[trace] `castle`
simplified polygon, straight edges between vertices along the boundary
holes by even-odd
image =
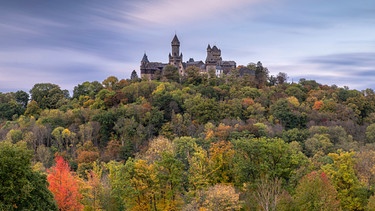
[[[150,62],[145,52],[144,56],[141,61],[140,70],[142,78],[153,79],[156,72],[158,71],[162,72],[164,68],[168,65],[172,65],[179,69],[179,73],[181,76],[185,75],[185,70],[189,67],[194,66],[200,69],[200,73],[206,73],[210,70],[215,70],[217,75],[226,74],[230,72],[231,70],[236,68],[236,62],[232,61],[223,61],[221,55],[221,50],[214,45],[212,48],[209,44],[207,50],[207,56],[205,62],[201,61],[195,61],[191,57],[187,62],[183,62],[183,56],[180,52],[180,42],[176,34],[173,38],[171,43],[172,51],[169,55],[169,63],[154,62]]]

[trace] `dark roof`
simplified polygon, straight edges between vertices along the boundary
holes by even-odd
[[[174,44],[178,44],[179,46],[180,43],[176,34],[175,35],[171,43]]]
[[[145,52],[141,62],[144,63],[148,63],[149,61]]]
[[[167,64],[165,64],[158,62],[150,62],[147,66],[147,68],[152,69],[160,69],[160,70],[164,68]]]
[[[216,46],[216,45],[212,47],[212,51],[220,51]]]

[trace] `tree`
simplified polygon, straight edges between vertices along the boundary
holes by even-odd
[[[155,168],[153,164],[149,164],[144,160],[139,159],[135,160],[129,157],[124,166],[124,164],[111,161],[107,165],[109,172],[108,178],[112,187],[112,196],[114,200],[114,206],[112,210],[157,210],[157,193],[159,189],[158,184],[156,180]]]
[[[27,105],[29,100],[29,94],[24,91],[20,90],[16,92],[15,95],[15,96],[17,103],[21,104],[23,108],[26,108]]]
[[[227,211],[240,210],[241,208],[241,202],[239,199],[239,193],[236,193],[235,189],[232,185],[216,184],[215,186],[208,188],[206,192],[205,193],[206,199],[203,203],[202,207],[208,210],[229,210]]]
[[[306,117],[302,114],[294,110],[291,103],[286,99],[281,99],[274,103],[271,107],[271,114],[276,118],[281,121],[282,125],[287,129],[298,128],[302,128],[305,126],[306,122]]]
[[[28,116],[38,116],[40,114],[41,110],[41,109],[38,104],[35,100],[32,100],[27,106],[27,108],[25,112],[25,115]]]
[[[367,200],[367,196],[355,173],[354,166],[354,158],[355,152],[344,152],[339,150],[338,153],[331,153],[327,155],[333,160],[333,163],[327,164],[321,168],[328,174],[332,182],[338,193],[338,198],[343,209],[346,210],[363,210]]]
[[[88,96],[92,99],[94,99],[95,95],[101,90],[103,89],[103,85],[97,81],[89,82],[87,81],[74,87],[73,94],[73,98],[79,99],[80,96]]]
[[[87,181],[84,182],[83,187],[81,187],[82,197],[83,195],[83,199],[82,201],[85,206],[85,210],[91,210],[95,211],[100,210],[105,210],[107,209],[103,209],[103,203],[101,199],[103,199],[105,187],[101,180],[103,172],[101,165],[94,161],[93,166],[93,170],[87,171]]]
[[[320,172],[313,171],[301,179],[296,189],[294,200],[295,205],[298,209],[307,211],[324,210],[328,211],[341,210],[337,192],[335,188],[332,184],[327,175],[323,172],[319,173]]]
[[[130,80],[134,82],[140,81],[139,80],[139,78],[136,71],[134,69],[131,74]]]
[[[277,204],[279,200],[278,198],[281,194],[281,180],[278,178],[268,178],[265,176],[261,176],[261,177],[255,188],[254,193],[253,193],[258,204],[264,211],[272,211],[276,210]]]
[[[177,67],[176,67],[172,65],[166,65],[168,66],[164,67],[163,72],[163,76],[166,81],[175,82],[179,82],[180,78],[179,72]]]
[[[233,178],[232,168],[233,166],[233,162],[232,162],[235,152],[233,149],[233,147],[232,143],[224,141],[220,141],[215,143],[211,143],[211,146],[209,152],[209,158],[208,163],[210,171],[209,175],[211,180],[212,185],[213,184],[220,183],[227,183],[232,182]]]
[[[370,125],[366,128],[366,138],[368,143],[374,143],[375,141],[375,123],[374,123]]]
[[[33,100],[37,102],[40,108],[45,109],[54,109],[58,108],[58,102],[63,99],[66,98],[65,92],[63,90],[62,91],[58,85],[49,83],[38,83],[33,86],[33,87],[30,91],[31,96],[31,100]]]
[[[287,78],[288,78],[287,74],[283,72],[279,72],[277,76],[276,75],[277,84],[285,84],[283,83],[287,82]]]
[[[162,154],[160,161],[155,162],[155,168],[157,176],[156,177],[158,180],[158,189],[157,187],[158,194],[161,200],[158,200],[158,207],[162,210],[178,210],[179,206],[182,201],[181,197],[183,173],[183,163],[175,157],[173,153],[166,152]]]
[[[269,179],[279,178],[286,181],[292,182],[291,180],[294,173],[300,168],[307,163],[307,158],[299,151],[294,149],[288,144],[281,139],[275,138],[267,138],[264,137],[260,138],[244,139],[232,140],[233,145],[236,153],[235,152],[233,163],[233,169],[235,176],[235,182],[239,185],[249,182],[254,184],[263,175],[268,175]]]
[[[13,118],[18,116],[24,113],[25,109],[25,108],[21,107],[23,106],[19,104],[14,100],[11,100],[11,101],[3,103],[0,103],[0,120],[3,119],[12,120]]]
[[[194,66],[190,66],[185,70],[186,76],[186,81],[188,84],[192,84],[197,85],[201,84],[203,80],[201,75],[200,74],[200,70],[199,68]]]
[[[60,210],[65,210],[74,211],[83,210],[83,206],[80,202],[81,198],[81,194],[79,193],[78,186],[78,180],[73,174],[70,170],[68,163],[60,156],[56,156],[55,161],[56,161],[56,165],[49,169],[47,179],[49,183],[49,190],[52,192]]]
[[[31,161],[32,155],[31,151],[27,150],[26,143],[24,142],[18,142],[17,144],[13,144],[7,141],[1,141],[0,146],[0,210],[57,210],[57,206],[53,198],[52,193],[48,190],[45,176],[38,172],[33,171],[31,167]]]
[[[107,89],[111,90],[115,90],[117,89],[117,85],[118,81],[119,81],[117,77],[113,76],[110,76],[102,82],[103,86]]]
[[[268,77],[269,72],[267,68],[263,67],[262,63],[259,60],[256,66],[255,72],[255,76],[257,87],[258,88],[263,88],[266,84]]]

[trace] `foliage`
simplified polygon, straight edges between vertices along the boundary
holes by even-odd
[[[31,96],[31,100],[33,100],[38,103],[39,107],[43,109],[54,109],[58,107],[58,102],[62,100],[63,99],[68,97],[65,91],[60,89],[59,85],[48,83],[38,83],[40,84],[35,84],[31,90],[30,89]]]
[[[289,83],[286,73],[270,76],[267,68],[260,62],[247,65],[251,74],[241,74],[242,66],[218,76],[213,68],[204,73],[194,66],[186,68],[181,76],[175,67],[167,66],[151,80],[139,79],[135,70],[129,79],[120,79],[112,75],[102,81],[84,82],[74,87],[72,98],[56,84],[47,83],[35,84],[29,94],[23,91],[0,93],[0,140],[15,143],[24,141],[28,150],[28,164],[22,166],[30,166],[30,158],[35,169],[52,174],[53,155],[57,153],[72,167],[64,171],[75,180],[81,205],[76,203],[77,209],[94,210],[194,210],[214,209],[275,210],[308,210],[324,206],[332,210],[338,209],[337,199],[344,210],[363,210],[369,200],[368,208],[372,207],[375,182],[374,153],[375,95],[372,89],[361,91],[320,84],[313,80],[300,79],[298,83]],[[231,199],[230,206],[222,201],[225,197]],[[43,177],[34,180],[43,184]],[[11,155],[4,154],[3,158]]]
[[[78,179],[73,175],[67,162],[60,156],[56,156],[55,161],[56,161],[56,165],[52,167],[48,170],[48,174],[47,179],[49,183],[49,189],[53,194],[59,208],[59,210],[83,210],[83,206],[80,202],[81,198],[81,195],[78,190]]]
[[[332,182],[338,193],[338,198],[343,209],[346,210],[363,210],[366,204],[367,193],[365,192],[356,175],[354,169],[354,160],[353,156],[356,154],[353,152],[346,152],[338,151],[338,153],[330,153],[329,156],[334,162],[326,165],[322,167],[323,171],[327,173],[331,179]]]
[[[335,188],[332,184],[327,175],[323,172],[319,172],[313,171],[307,175],[302,178],[299,182],[298,186],[296,187],[295,198],[294,202],[296,207],[300,210],[325,210],[330,211],[337,210],[341,210],[340,203],[338,199],[338,194]]]
[[[31,151],[27,150],[26,143],[20,142],[13,144],[7,141],[0,142],[0,210],[57,210],[56,204],[51,193],[47,187],[47,182],[45,176],[39,172],[33,171],[31,167],[31,160],[32,156]]]

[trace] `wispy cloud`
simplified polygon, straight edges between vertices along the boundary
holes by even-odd
[[[170,0],[159,0],[157,1],[149,1],[137,2],[137,6],[134,10],[129,12],[128,15],[144,23],[167,25],[193,23],[207,18],[213,21],[215,18],[219,18],[226,15],[235,14],[232,10],[243,8],[263,1],[260,0],[223,0],[219,2],[216,0],[208,0],[204,1],[198,0],[182,0],[178,1]]]
[[[65,89],[72,90],[74,86],[85,81],[103,80],[110,75],[113,75],[121,78],[125,77],[124,69],[128,64],[124,62],[115,62],[102,57],[88,54],[84,52],[72,51],[66,49],[42,50],[34,50],[19,52],[17,51],[4,53],[0,51],[0,90],[16,90],[20,89],[28,91],[35,83],[55,83],[60,85]]]
[[[277,64],[272,66],[272,69],[276,69],[286,73],[295,81],[303,78],[315,80],[321,83],[331,85],[335,84],[339,86],[348,86],[351,88],[360,90],[366,88],[374,87],[375,75],[375,62],[373,59],[375,56],[375,52],[360,52],[356,53],[347,53],[333,54],[321,56],[314,56],[306,58],[293,65],[289,65],[290,61],[285,64]]]

